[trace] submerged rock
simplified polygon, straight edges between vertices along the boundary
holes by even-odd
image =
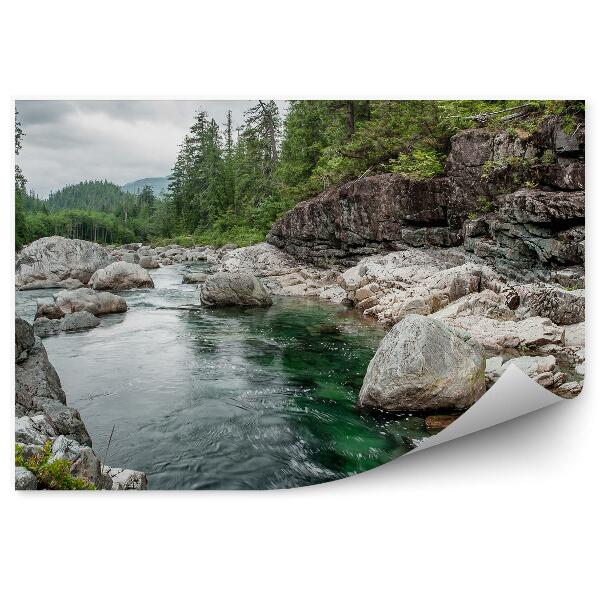
[[[200,289],[200,298],[201,304],[209,307],[222,306],[271,306],[272,300],[269,293],[263,284],[253,274],[246,272],[218,272],[208,277]]]
[[[359,396],[359,406],[402,412],[414,411],[429,412],[443,410],[464,410],[473,404],[485,391],[484,360],[482,348],[478,343],[459,334],[434,318],[418,315],[409,315],[393,327],[382,341],[369,365]]]
[[[89,283],[90,287],[96,290],[110,290],[119,291],[136,288],[153,288],[154,284],[150,276],[144,268],[137,264],[133,264],[122,261],[118,261],[107,266],[106,268],[100,269],[91,276]]]
[[[63,331],[75,331],[97,327],[100,323],[100,319],[89,312],[85,311],[81,311],[72,313],[65,316],[60,325],[60,329]]]
[[[61,324],[60,320],[55,319],[51,319],[41,316],[43,317],[36,318],[33,324],[35,335],[42,337],[46,337],[53,334],[61,332]]]
[[[426,429],[430,431],[438,431],[443,429],[447,427],[457,419],[457,416],[451,415],[430,415],[425,418],[424,424]]]
[[[98,244],[78,239],[69,239],[59,236],[52,236],[38,239],[21,250],[17,256],[15,266],[16,275],[15,282],[18,288],[25,286],[29,289],[51,287],[74,286],[73,282],[61,283],[71,279],[77,280],[83,284],[87,284],[93,273],[99,269],[109,264],[111,260],[106,249]]]

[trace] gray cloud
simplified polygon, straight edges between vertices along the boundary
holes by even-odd
[[[178,147],[193,121],[194,113],[201,108],[220,124],[225,123],[227,110],[231,109],[234,125],[243,123],[243,114],[256,101],[200,101],[182,100],[178,101],[120,100],[20,100],[16,102],[21,124],[25,134],[18,162],[28,180],[28,187],[44,197],[52,190],[60,189],[65,185],[88,179],[107,179],[120,185],[137,179],[168,175],[175,159]],[[286,102],[280,101],[279,106],[283,113]]]

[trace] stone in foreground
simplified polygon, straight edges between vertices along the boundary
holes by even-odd
[[[418,315],[408,315],[391,329],[382,341],[368,368],[359,397],[359,406],[397,412],[434,412],[442,410],[466,410],[485,393],[485,362],[482,348],[478,343],[434,318]]]
[[[263,284],[252,274],[248,272],[218,272],[208,277],[200,289],[200,300],[202,305],[210,307],[225,306],[271,306],[272,300],[269,293]]]
[[[148,484],[146,475],[144,472],[126,469],[103,466],[102,471],[103,475],[110,477],[112,484],[112,490],[146,490]]]
[[[100,269],[91,276],[89,283],[90,287],[96,290],[110,290],[119,291],[137,288],[154,288],[154,283],[147,271],[139,265],[123,261],[118,261],[107,266],[106,268]]]
[[[37,479],[33,473],[24,467],[15,467],[15,490],[36,490],[38,485]]]

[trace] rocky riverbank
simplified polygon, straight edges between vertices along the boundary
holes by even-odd
[[[244,248],[157,246],[139,243],[113,247],[57,237],[43,238],[22,249],[16,260],[17,289],[59,288],[52,303],[39,303],[34,328],[39,335],[96,326],[101,315],[128,310],[118,291],[153,287],[151,269],[185,261],[207,261],[211,273],[186,280],[199,285],[198,302],[208,306],[223,305],[270,306],[270,295],[307,296],[355,307],[365,316],[392,328],[370,364],[358,405],[385,410],[430,413],[465,410],[513,363],[541,385],[566,398],[579,394],[585,369],[584,218],[584,121],[578,121],[567,131],[558,118],[549,116],[535,132],[472,129],[454,136],[443,176],[417,181],[393,174],[366,177],[326,191],[289,211],[273,226],[267,242]],[[101,466],[78,413],[68,407],[57,376],[30,324],[16,319],[17,439],[27,455],[35,455],[50,440],[52,456],[67,457],[74,473],[100,488],[144,487],[145,475]],[[19,470],[17,486],[34,486],[32,478]],[[445,360],[431,361],[431,348],[438,348]]]
[[[147,485],[146,474],[136,471],[112,468],[104,465],[92,447],[91,439],[78,411],[68,406],[59,378],[48,358],[43,344],[29,323],[17,317],[15,321],[15,371],[16,377],[15,400],[15,439],[21,464],[16,469],[15,489],[58,489],[71,488],[74,482],[80,485],[97,489],[145,489]],[[64,478],[69,475],[68,485]]]

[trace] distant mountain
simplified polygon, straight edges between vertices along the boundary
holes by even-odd
[[[146,178],[134,181],[121,186],[121,189],[126,192],[135,193],[139,193],[145,185],[149,185],[157,196],[166,192],[168,184],[168,177],[155,177],[153,178]]]

